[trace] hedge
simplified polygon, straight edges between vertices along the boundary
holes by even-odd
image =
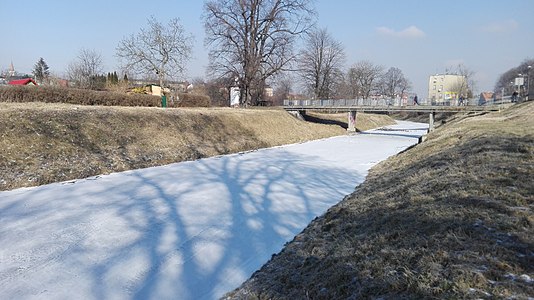
[[[0,102],[20,102],[18,103],[32,102],[65,103],[83,105],[122,106],[161,107],[161,97],[143,94],[128,94],[116,92],[90,90],[60,87],[42,86],[4,86],[0,88]],[[167,105],[171,107],[211,106],[209,97],[200,95],[178,94],[179,101],[174,101],[174,105]]]
[[[178,93],[177,96],[178,99],[174,99],[172,102],[168,97],[167,100],[167,105],[170,107],[207,107],[211,106],[211,102],[209,97],[207,96],[194,94],[184,93]]]

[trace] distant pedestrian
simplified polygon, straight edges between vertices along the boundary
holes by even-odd
[[[418,100],[418,98],[416,94],[413,99],[414,105],[419,105]]]
[[[516,92],[515,90],[512,95],[512,99],[511,97],[512,102],[517,102],[518,94],[517,90]]]
[[[459,99],[458,105],[461,106],[465,105],[464,100],[464,98],[462,94]]]

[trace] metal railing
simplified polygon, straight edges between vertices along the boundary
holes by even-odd
[[[382,107],[387,106],[397,107],[416,106],[482,106],[495,105],[508,104],[513,102],[511,96],[506,96],[502,99],[492,99],[488,101],[483,101],[478,98],[465,99],[461,104],[459,100],[454,99],[449,101],[427,101],[416,104],[412,100],[388,99],[344,99],[312,100],[311,99],[305,100],[284,100],[282,104],[286,107],[340,107],[363,106],[368,106],[373,107],[378,106]]]
[[[284,106],[321,106],[336,107],[359,106],[398,106],[397,101],[385,99],[331,99],[326,100],[284,100]]]

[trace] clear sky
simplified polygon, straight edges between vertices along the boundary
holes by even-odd
[[[534,0],[459,0],[437,1],[411,0],[316,0],[315,5],[318,15],[318,26],[327,28],[334,37],[343,43],[347,57],[346,67],[364,59],[383,66],[400,68],[413,84],[415,91],[423,97],[427,95],[428,76],[437,73],[442,73],[461,63],[475,72],[476,92],[492,90],[498,76],[528,58],[534,58]],[[195,37],[193,53],[194,58],[189,64],[186,80],[204,76],[208,53],[204,45],[204,30],[202,18],[204,0],[157,0],[153,1],[119,0],[70,1],[64,0],[18,1],[0,0],[0,26],[2,33],[0,48],[0,70],[7,70],[12,61],[16,71],[30,73],[38,58],[43,57],[54,74],[63,75],[69,62],[73,61],[81,48],[93,49],[103,55],[105,72],[120,71],[115,56],[115,48],[121,39],[146,27],[146,19],[152,15],[164,23],[177,16],[187,31]]]

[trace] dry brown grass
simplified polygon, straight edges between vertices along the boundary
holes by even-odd
[[[531,299],[534,295],[534,121],[534,102],[514,106],[506,111],[473,117],[459,116],[430,134],[427,141],[376,166],[367,179],[356,191],[311,224],[257,273],[229,296],[236,299]]]
[[[213,108],[164,109],[158,108],[85,106],[62,104],[40,103],[0,103],[0,190],[4,190],[92,176],[102,174],[159,165],[211,156],[318,139],[347,133],[340,126],[315,124],[298,120],[280,109],[235,109]]]

